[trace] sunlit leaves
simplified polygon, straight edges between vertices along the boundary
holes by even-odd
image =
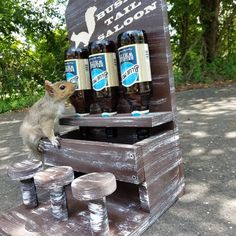
[[[0,98],[3,98],[17,96],[25,96],[37,92],[40,87],[38,85],[43,84],[44,79],[48,79],[53,81],[63,79],[64,68],[63,63],[64,51],[67,46],[66,33],[64,26],[64,15],[59,15],[59,11],[56,0],[45,1],[41,1],[43,4],[37,6],[36,1],[26,0],[7,0],[9,1],[0,0],[0,80]]]

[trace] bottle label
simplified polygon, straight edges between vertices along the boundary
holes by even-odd
[[[119,53],[120,67],[122,85],[126,87],[130,87],[136,83],[146,82],[152,80],[150,62],[148,44],[131,44],[133,45],[129,45],[119,48],[118,53]]]
[[[68,81],[76,84],[76,90],[86,90],[91,89],[91,84],[90,79],[89,68],[88,59],[68,59],[70,60],[65,60],[65,66],[66,80]]]
[[[112,87],[119,86],[117,67],[116,54],[114,53],[99,53],[101,54],[90,55],[89,58],[90,67],[92,80],[92,85],[94,90],[96,91],[100,91],[107,87]]]

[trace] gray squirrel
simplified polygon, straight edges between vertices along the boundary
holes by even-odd
[[[29,158],[35,158],[41,160],[42,152],[39,144],[41,139],[45,137],[49,139],[51,143],[54,147],[59,147],[60,143],[54,133],[54,126],[64,111],[65,107],[65,101],[74,93],[75,89],[75,85],[69,82],[63,81],[52,83],[46,80],[45,83],[45,96],[43,97],[31,107],[26,115],[20,128],[20,135],[23,139],[23,143],[28,147],[29,151]]]

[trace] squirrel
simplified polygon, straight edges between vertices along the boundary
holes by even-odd
[[[58,122],[59,118],[65,110],[65,102],[75,91],[75,84],[65,81],[61,81],[54,83],[52,83],[46,79],[45,84],[45,96],[43,97],[31,107],[26,115],[20,128],[20,135],[23,139],[23,143],[27,146],[30,152],[29,154],[29,158],[34,159],[34,158],[42,160],[42,151],[40,147],[40,140],[45,137],[48,138],[53,146],[59,148],[60,144],[54,132],[54,125]]]

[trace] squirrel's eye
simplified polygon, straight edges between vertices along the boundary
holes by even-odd
[[[64,90],[66,88],[65,85],[61,85],[59,88],[61,89],[59,90]]]

